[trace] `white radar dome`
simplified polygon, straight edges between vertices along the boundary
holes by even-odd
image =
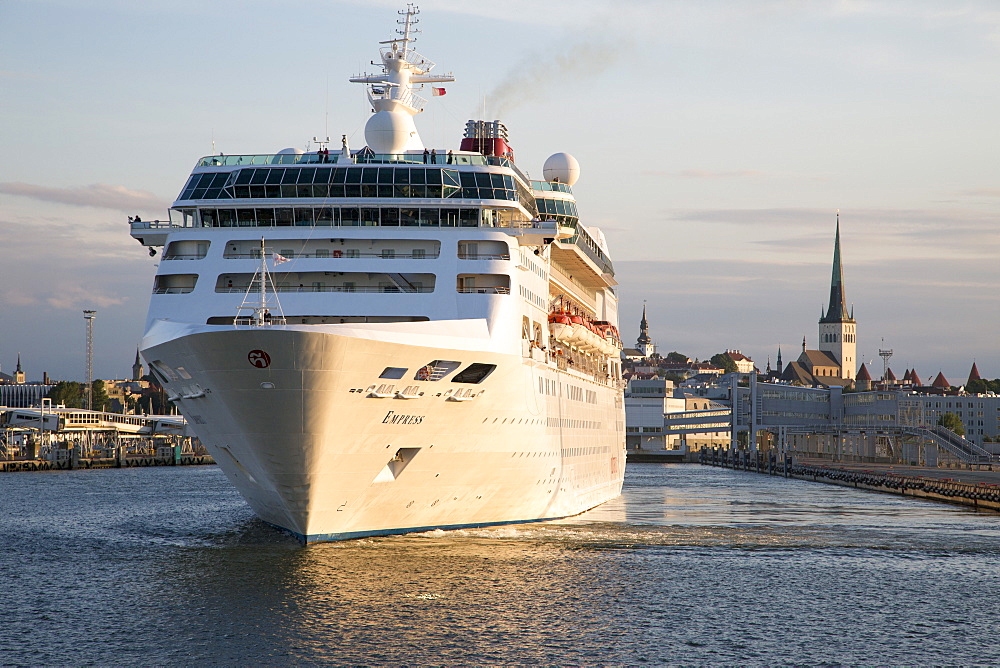
[[[299,155],[304,154],[304,150],[297,148],[285,148],[278,151],[277,155]]]
[[[412,118],[409,114],[404,112],[383,110],[377,112],[369,118],[365,128],[365,138],[368,146],[377,154],[400,154],[407,148],[412,136],[416,134]]]
[[[548,157],[543,166],[543,175],[546,181],[557,181],[571,186],[575,184],[579,178],[580,170],[579,163],[573,156],[567,153],[561,152]]]

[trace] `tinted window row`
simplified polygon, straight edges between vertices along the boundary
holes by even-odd
[[[445,227],[479,227],[481,215],[479,208],[413,208],[391,207],[378,208],[356,207],[306,207],[302,208],[251,208],[229,209],[200,209],[202,224],[207,227],[305,226],[422,226]]]
[[[252,197],[360,197],[364,196],[393,197],[453,197],[460,187],[469,192],[466,197],[475,197],[474,190],[487,189],[517,192],[521,185],[510,175],[481,172],[460,172],[456,170],[431,168],[347,167],[311,168],[288,167],[284,168],[249,168],[228,172],[192,174],[179,199],[210,199]],[[355,186],[374,186],[362,190]],[[518,199],[502,195],[501,199]]]
[[[545,214],[579,217],[575,201],[559,199],[550,199],[538,198],[536,201],[539,216],[545,219]]]

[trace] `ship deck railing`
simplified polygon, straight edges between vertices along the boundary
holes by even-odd
[[[185,227],[184,225],[168,220],[153,220],[151,221],[131,221],[130,224],[132,229],[156,229],[179,228]]]
[[[459,252],[457,257],[460,259],[477,260],[481,259],[500,260],[509,260],[511,259],[509,254],[472,253]]]
[[[478,153],[453,153],[449,155],[447,149],[435,150],[435,154],[426,157],[421,153],[389,154],[377,154],[364,150],[353,152],[351,164],[384,164],[478,166],[496,166],[509,168],[519,175],[526,184],[532,183],[527,175],[510,159],[502,156],[488,156]],[[324,157],[315,152],[305,153],[224,155],[202,157],[196,164],[196,168],[207,167],[271,165],[337,164],[341,156],[337,152]]]
[[[510,288],[506,287],[460,287],[456,290],[460,293],[479,294],[510,294]]]
[[[239,316],[234,318],[233,324],[237,326],[259,326],[282,325],[288,324],[287,323],[286,319],[282,317],[267,316],[262,320],[254,316]]]
[[[437,150],[433,156],[429,155],[425,161],[422,153],[390,154],[382,154],[355,152],[352,156],[353,162],[348,164],[411,164],[500,166],[517,169],[515,165],[510,159],[499,156],[487,156],[476,153],[454,153],[449,157],[447,149]],[[341,156],[337,153],[332,153],[324,159],[314,151],[310,153],[222,155],[202,157],[195,167],[242,166],[324,164],[337,164]],[[531,181],[526,178],[526,183]]]
[[[277,228],[281,227],[300,228],[341,228],[347,230],[358,228],[366,228],[379,227],[386,230],[404,229],[409,227],[425,229],[431,228],[438,229],[514,229],[551,231],[554,236],[558,230],[559,226],[558,221],[550,220],[541,221],[535,220],[523,220],[499,221],[489,225],[482,224],[453,226],[445,225],[386,225],[382,226],[372,225],[350,225],[332,224],[332,221],[325,221],[299,222],[294,225],[273,223],[269,225],[248,224],[222,225],[207,225],[190,217],[181,222],[163,221],[144,221],[137,223],[131,223],[132,230],[156,229],[222,228],[242,229],[255,228]],[[231,205],[231,208],[242,208],[242,205]]]

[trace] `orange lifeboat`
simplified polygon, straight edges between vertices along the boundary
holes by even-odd
[[[573,324],[568,314],[561,312],[552,312],[548,318],[550,334],[558,341],[565,341],[573,334]]]

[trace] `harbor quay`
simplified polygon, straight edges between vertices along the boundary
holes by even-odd
[[[1000,512],[1000,472],[991,464],[970,464],[966,468],[946,469],[934,467],[869,463],[848,463],[817,459],[796,459],[790,456],[780,458],[773,452],[752,452],[719,448],[706,448],[699,452],[699,464],[855,488],[971,507],[985,511]]]
[[[174,415],[133,415],[54,406],[43,402],[42,406],[34,408],[0,408],[0,472],[38,471],[159,466],[205,465],[215,463],[196,438],[188,435],[185,418]]]

